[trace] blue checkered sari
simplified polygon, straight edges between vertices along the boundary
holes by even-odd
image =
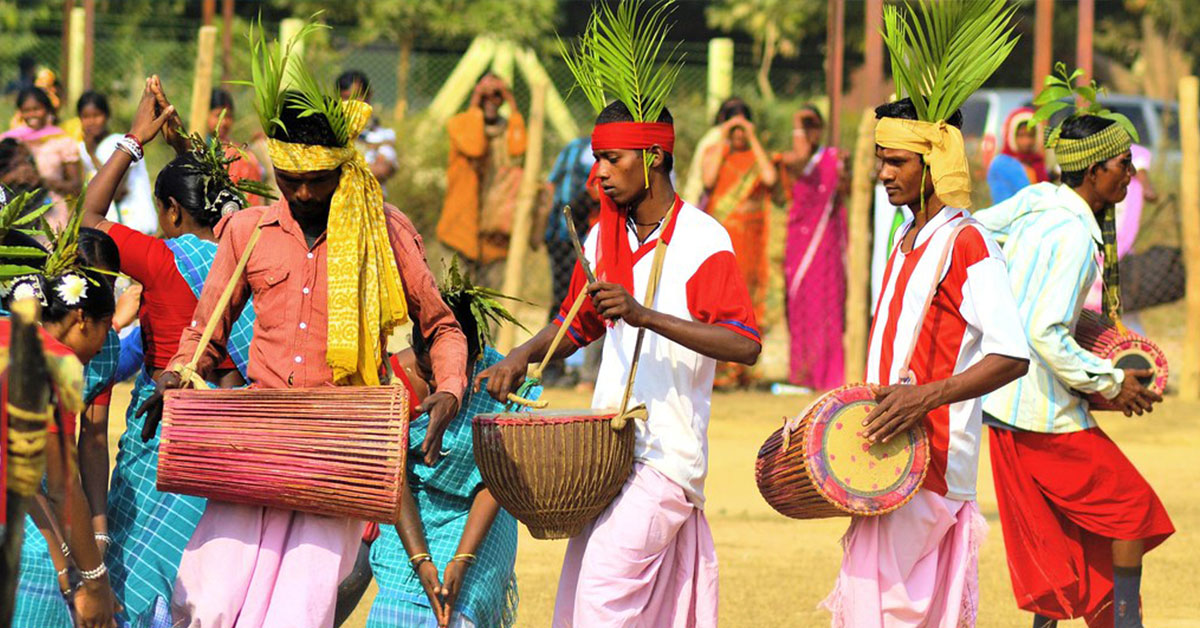
[[[461,410],[443,435],[443,456],[434,467],[423,465],[421,448],[428,426],[428,415],[423,415],[411,422],[409,438],[408,480],[424,526],[430,554],[440,573],[456,552],[475,493],[482,487],[482,479],[474,460],[471,421],[478,414],[502,412],[504,407],[485,392],[473,393],[468,389]],[[455,610],[480,628],[507,627],[514,624],[518,598],[514,569],[517,545],[517,521],[508,513],[501,509],[476,553],[476,562],[468,568]],[[395,527],[386,526],[370,550],[371,565],[379,588],[368,617],[367,628],[437,626],[424,591],[410,564]],[[475,366],[475,374],[501,360],[503,356],[487,347],[485,353]],[[532,399],[540,395],[540,389],[534,389]]]
[[[160,492],[156,490],[158,437],[144,444],[141,439],[144,418],[135,415],[137,407],[155,391],[154,383],[144,368],[138,377],[127,415],[127,428],[120,440],[119,450],[109,492],[108,525],[113,542],[107,561],[114,591],[125,608],[124,617],[138,626],[154,613],[156,603],[170,598],[182,553],[204,511],[205,500],[197,497]],[[215,257],[217,244],[188,235],[165,241],[174,254],[179,271],[198,298]],[[231,330],[227,350],[241,374],[246,377],[254,316],[252,304],[248,304]]]

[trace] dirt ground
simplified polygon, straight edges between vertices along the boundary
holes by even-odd
[[[840,560],[839,540],[848,520],[793,521],[773,512],[761,498],[754,484],[753,467],[758,447],[782,422],[783,416],[801,411],[808,398],[754,393],[715,394],[710,432],[710,466],[707,484],[707,516],[714,535],[720,562],[721,625],[733,627],[800,627],[828,625],[828,614],[815,608],[831,588]],[[1200,555],[1200,503],[1194,492],[1200,484],[1200,464],[1196,463],[1200,432],[1196,425],[1200,405],[1170,398],[1147,418],[1130,419],[1114,414],[1101,415],[1101,423],[1157,490],[1179,531],[1146,559],[1142,590],[1146,625],[1159,628],[1200,626],[1200,573],[1195,568],[1195,558]],[[979,505],[992,527],[980,558],[981,596],[979,626],[985,628],[1028,626],[1030,617],[1015,608],[1007,570],[986,446],[980,468]],[[564,541],[536,541],[522,530],[516,568],[520,587],[519,626],[549,626]],[[547,396],[557,408],[585,407],[589,398],[574,392],[551,391]],[[364,626],[373,587],[347,625],[356,628]],[[123,428],[124,408],[113,410],[112,444]],[[128,400],[127,385],[114,396],[119,405]],[[1083,622],[1070,622],[1062,626],[1084,626]]]

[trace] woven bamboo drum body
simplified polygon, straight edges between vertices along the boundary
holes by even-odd
[[[409,402],[405,388],[399,386],[327,387],[306,389],[174,390],[166,392],[156,486],[161,491],[198,496],[216,500],[387,523],[397,522],[406,468]]]
[[[1128,330],[1121,332],[1107,317],[1085,309],[1080,316],[1074,336],[1081,347],[1100,358],[1110,360],[1117,368],[1152,369],[1155,375],[1140,380],[1143,385],[1159,394],[1164,393],[1168,381],[1169,369],[1165,354],[1157,345],[1145,337]],[[1109,400],[1098,394],[1087,395],[1090,409],[1096,411],[1109,411],[1118,410]]]
[[[925,429],[918,427],[888,443],[871,444],[863,436],[862,420],[876,406],[874,388],[864,385],[851,385],[830,392],[820,397],[769,437],[760,449],[756,465],[756,481],[763,498],[778,512],[792,518],[809,519],[851,515],[876,516],[892,511],[908,502],[922,485],[930,461]]]
[[[578,411],[528,412],[478,415],[473,420],[474,453],[483,481],[499,504],[526,526],[534,537],[540,539],[560,539],[576,536],[608,506],[619,493],[632,472],[634,441],[632,422],[619,432],[612,429],[610,422],[615,412]]]

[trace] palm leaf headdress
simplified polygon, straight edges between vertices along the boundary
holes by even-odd
[[[347,146],[352,140],[349,121],[340,95],[332,85],[326,86],[316,79],[309,68],[297,54],[297,46],[314,33],[328,27],[314,21],[321,13],[317,13],[287,42],[269,42],[260,18],[251,27],[248,35],[251,51],[251,81],[232,81],[232,83],[253,87],[255,94],[254,104],[264,131],[269,137],[274,137],[276,131],[287,133],[281,114],[284,106],[300,108],[299,117],[318,115],[326,119],[340,145]],[[285,91],[291,98],[285,99]]]
[[[525,303],[522,299],[509,296],[493,289],[475,285],[460,267],[458,257],[454,256],[440,284],[440,293],[453,312],[462,312],[469,311],[476,324],[479,348],[491,345],[493,338],[492,330],[502,324],[509,323],[528,331],[525,327],[500,301],[504,300]]]
[[[1012,34],[1011,19],[1017,7],[1001,0],[918,0],[916,12],[903,6],[889,5],[884,8],[884,40],[891,57],[891,68],[899,96],[911,98],[920,120],[930,122],[945,121],[994,73],[1011,52],[1017,40]]]
[[[674,86],[683,61],[677,54],[677,45],[667,52],[663,61],[659,61],[671,25],[668,20],[675,8],[674,0],[657,1],[647,8],[645,0],[621,0],[615,10],[603,2],[596,4],[586,27],[576,43],[570,46],[559,39],[559,49],[580,90],[598,114],[612,100],[619,100],[627,107],[636,122],[655,122],[665,107],[666,99]]]
[[[265,199],[273,200],[277,198],[272,187],[263,182],[245,178],[235,181],[230,174],[229,165],[240,159],[245,157],[243,148],[237,147],[238,155],[227,156],[224,144],[215,136],[204,138],[198,132],[194,132],[187,137],[192,154],[199,164],[194,168],[203,180],[204,198],[221,198],[221,195],[212,195],[208,193],[211,187],[227,191],[242,208],[249,206],[248,195],[255,195]],[[222,214],[226,213],[219,208],[214,208]]]
[[[1057,113],[1075,106],[1074,111],[1048,132],[1047,144],[1051,144],[1058,138],[1062,125],[1067,119],[1089,115],[1111,120],[1129,135],[1135,142],[1139,140],[1139,135],[1133,123],[1124,115],[1104,108],[1098,101],[1098,97],[1106,92],[1094,79],[1086,84],[1079,82],[1084,73],[1080,68],[1068,73],[1067,66],[1061,62],[1057,62],[1053,73],[1046,76],[1043,83],[1043,89],[1035,98],[1034,103],[1038,108],[1028,124],[1032,125],[1048,121]]]

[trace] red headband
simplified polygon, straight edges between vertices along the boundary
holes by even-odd
[[[636,122],[610,122],[595,126],[591,137],[593,150],[628,150],[647,149],[658,144],[666,153],[673,153],[675,135],[672,124],[656,122],[652,123]]]

